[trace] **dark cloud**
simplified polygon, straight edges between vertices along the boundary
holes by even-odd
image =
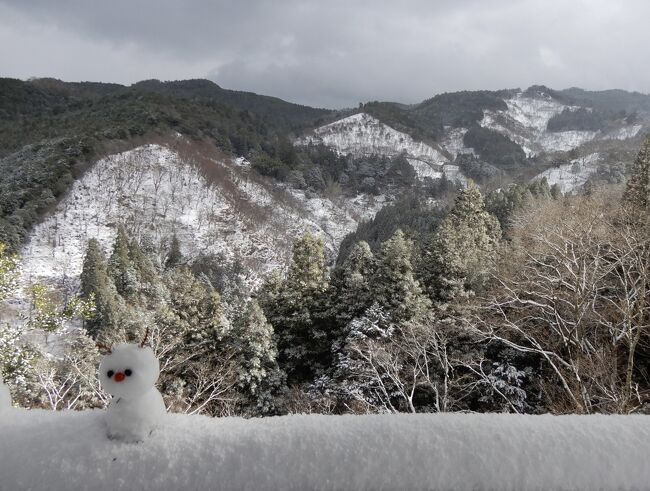
[[[222,86],[274,95],[305,104],[339,107],[374,99],[414,102],[444,91],[525,86],[540,82],[555,87],[580,86],[596,89],[616,87],[647,92],[650,85],[650,56],[644,48],[649,39],[646,26],[650,5],[646,0],[441,0],[388,1],[224,0],[216,1],[124,0],[102,1],[80,0],[0,0],[0,68],[6,77],[53,76],[68,80],[97,80],[129,83],[146,78],[177,79],[208,76]]]

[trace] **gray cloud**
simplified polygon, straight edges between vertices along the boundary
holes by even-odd
[[[67,80],[97,80],[130,83],[146,78],[174,79],[208,77],[225,87],[268,94],[305,104],[334,107],[351,106],[366,100],[391,100],[412,103],[444,91],[506,88],[541,83],[556,87],[579,86],[594,89],[614,87],[647,92],[650,85],[650,56],[644,48],[649,40],[646,25],[650,4],[644,0],[417,0],[398,2],[385,0],[333,1],[281,0],[198,0],[182,2],[167,0],[115,0],[110,2],[82,0],[0,0],[0,69],[5,77],[53,76]]]

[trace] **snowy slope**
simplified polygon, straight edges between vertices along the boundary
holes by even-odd
[[[574,160],[569,163],[553,168],[547,170],[535,177],[534,180],[538,180],[546,177],[549,186],[558,185],[562,193],[570,193],[576,191],[585,184],[590,176],[596,173],[598,169],[599,153],[594,153]]]
[[[353,200],[335,202],[322,198],[307,198],[304,194],[259,181],[250,174],[244,160],[209,161],[210,171],[218,171],[217,178],[208,178],[205,171],[186,162],[174,151],[160,145],[146,145],[124,153],[113,155],[99,161],[80,179],[74,183],[69,193],[43,221],[35,227],[22,250],[23,284],[40,281],[71,289],[76,286],[87,241],[90,237],[98,239],[106,252],[110,251],[118,223],[125,223],[130,232],[140,237],[146,236],[163,251],[173,232],[179,237],[184,255],[191,258],[202,252],[222,252],[227,259],[241,258],[252,282],[268,270],[286,265],[289,258],[291,246],[296,237],[308,230],[323,238],[329,256],[333,258],[343,236],[355,229],[359,220],[370,218],[383,204],[383,200],[362,195]]]
[[[549,97],[530,97],[518,92],[513,98],[505,99],[508,109],[504,111],[485,111],[480,125],[497,131],[507,136],[522,147],[528,156],[532,156],[539,152],[566,151],[576,148],[586,142],[594,139],[598,133],[591,131],[573,131],[551,132],[546,131],[549,120],[566,109],[577,111],[577,107],[567,106]]]
[[[366,113],[359,113],[317,128],[312,134],[295,140],[296,145],[321,144],[325,145],[344,155],[351,154],[358,157],[363,156],[379,155],[389,157],[405,154],[420,179],[428,178],[439,179],[444,175],[449,179],[464,182],[464,178],[459,172],[457,168],[447,168],[450,159],[443,153],[443,149],[454,157],[458,153],[468,153],[472,150],[465,148],[462,143],[463,131],[453,131],[449,130],[440,148],[435,148],[422,142],[415,141],[409,134],[398,131]]]
[[[366,113],[359,113],[318,128],[314,130],[314,134],[298,140],[298,144],[306,144],[310,143],[323,144],[331,147],[342,154],[352,154],[356,156],[366,156],[375,154],[389,156],[395,156],[405,152],[409,157],[432,163],[440,163],[447,160],[440,151],[421,142],[417,142],[408,135],[392,128]]]
[[[233,490],[451,490],[551,490],[648,489],[650,470],[646,460],[650,450],[650,416],[529,416],[490,414],[446,414],[343,416],[304,415],[244,420],[237,418],[212,419],[204,416],[173,415],[143,443],[127,444],[107,440],[100,411],[60,412],[13,410],[0,420],[0,489],[8,491],[35,490],[191,490],[210,489]]]

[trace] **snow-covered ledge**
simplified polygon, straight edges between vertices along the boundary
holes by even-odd
[[[105,490],[187,490],[210,489],[286,490],[467,489],[525,490],[530,489],[647,489],[650,484],[650,416],[535,416],[442,414],[434,415],[326,416],[308,415],[246,420],[237,418],[212,419],[200,416],[170,415],[163,426],[141,444],[118,443],[107,439],[101,411],[62,412],[11,410],[0,417],[0,490],[63,490],[82,489]]]

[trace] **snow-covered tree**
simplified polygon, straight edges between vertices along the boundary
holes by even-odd
[[[284,377],[279,368],[277,361],[277,348],[275,342],[273,328],[264,315],[262,310],[255,299],[248,302],[240,318],[236,319],[233,327],[232,340],[237,348],[237,367],[238,383],[248,394],[248,398],[251,402],[249,411],[255,414],[272,414],[277,412],[277,397],[282,387]]]
[[[631,174],[626,186],[623,198],[626,203],[645,211],[650,207],[650,137],[644,143],[638,153],[631,170]]]
[[[411,241],[406,238],[401,230],[397,230],[391,238],[382,244],[377,256],[375,273],[372,279],[374,300],[389,313],[394,321],[404,321],[423,316],[430,307],[430,301],[423,293],[419,283],[415,277],[411,259],[413,245]]]
[[[261,293],[260,300],[266,316],[273,326],[277,335],[280,365],[286,372],[290,379],[303,380],[324,367],[330,355],[330,343],[333,335],[332,326],[327,323],[325,318],[327,282],[323,246],[322,240],[307,233],[293,245],[293,256],[286,279],[281,283],[266,284],[275,291]]]
[[[183,257],[180,242],[176,234],[174,234],[171,241],[169,250],[165,260],[165,267],[169,269],[173,268],[179,265],[183,262]]]
[[[17,286],[19,260],[18,256],[9,252],[6,245],[0,241],[0,301],[3,301]]]
[[[345,326],[354,318],[362,314],[373,303],[373,278],[375,266],[374,256],[367,242],[361,241],[353,246],[349,254],[342,265],[334,270],[330,283],[330,306],[332,319],[340,326]]]
[[[81,293],[84,299],[94,301],[96,310],[95,315],[85,323],[88,333],[95,338],[99,337],[102,333],[112,335],[111,333],[119,328],[123,304],[107,271],[106,259],[97,239],[90,239],[87,244],[81,275]]]
[[[137,276],[130,257],[129,239],[123,225],[119,225],[115,241],[113,246],[113,250],[108,262],[108,274],[112,280],[118,293],[124,297],[128,297],[134,293],[137,287]]]
[[[457,196],[453,209],[439,227],[424,252],[424,265],[422,275],[425,279],[431,298],[438,301],[448,301],[458,296],[466,296],[482,289],[486,283],[493,267],[501,232],[498,220],[486,211],[482,195],[476,186],[470,185]]]

